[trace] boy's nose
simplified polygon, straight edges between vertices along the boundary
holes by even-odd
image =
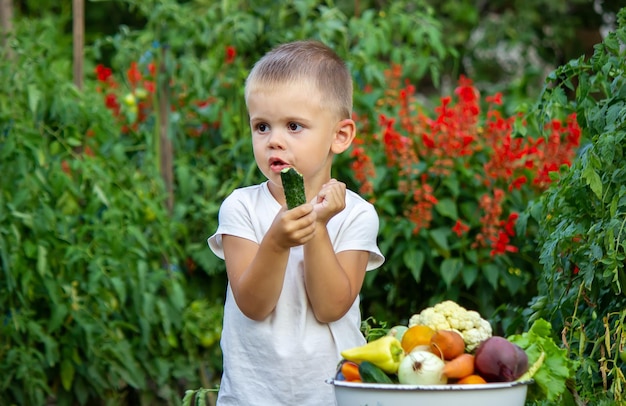
[[[284,148],[284,133],[283,135],[281,131],[272,131],[267,139],[268,143],[269,148]]]

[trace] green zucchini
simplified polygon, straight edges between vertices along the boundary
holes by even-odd
[[[359,373],[361,377],[362,382],[367,383],[387,383],[391,384],[394,383],[390,377],[381,369],[372,363],[368,361],[364,361],[359,364]]]
[[[281,171],[281,178],[288,210],[305,203],[306,199],[303,176],[292,167],[288,167]]]

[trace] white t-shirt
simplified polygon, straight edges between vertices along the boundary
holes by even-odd
[[[273,312],[264,321],[255,321],[245,316],[238,308],[229,284],[225,303],[223,329],[221,340],[224,368],[217,402],[219,406],[235,405],[240,406],[260,405],[277,406],[318,406],[335,405],[333,386],[324,381],[333,377],[342,350],[364,344],[365,340],[360,330],[361,315],[358,296],[348,312],[341,319],[331,323],[319,323],[310,308],[304,285],[303,270],[303,247],[291,248],[281,295]],[[226,234],[236,236],[260,243],[281,207],[271,194],[265,181],[259,185],[236,189],[223,203],[220,209],[218,230],[207,240],[211,250],[220,258],[224,258],[221,235]],[[326,226],[335,251],[360,250],[371,252],[366,270],[376,269],[385,260],[377,245],[378,217],[373,206],[353,192],[348,190],[346,196],[346,208],[332,218]]]

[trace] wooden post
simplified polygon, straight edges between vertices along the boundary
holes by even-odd
[[[9,46],[9,39],[12,34],[13,30],[13,0],[0,0],[0,46],[4,47],[6,51],[7,57],[9,60],[12,56],[12,52]]]
[[[84,0],[73,0],[73,77],[75,86],[82,91],[83,85],[83,77],[84,63],[83,59],[84,47]]]

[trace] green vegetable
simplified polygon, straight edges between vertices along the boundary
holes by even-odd
[[[541,352],[540,356],[539,357],[530,367],[524,374],[520,376],[520,377],[516,380],[521,382],[530,380],[543,364],[543,363],[545,359],[545,352]]]
[[[536,383],[528,388],[528,400],[541,400],[553,403],[557,401],[566,390],[566,381],[574,376],[576,365],[567,355],[567,350],[558,346],[552,336],[552,325],[544,319],[537,319],[527,332],[517,335],[512,335],[506,339],[516,344],[527,353],[531,366],[528,371]]]
[[[363,383],[393,383],[392,379],[386,374],[383,370],[372,363],[367,361],[362,361],[359,366],[359,374]]]
[[[291,209],[305,203],[306,199],[303,176],[293,168],[289,167],[282,170],[281,173],[281,178],[288,209]]]

